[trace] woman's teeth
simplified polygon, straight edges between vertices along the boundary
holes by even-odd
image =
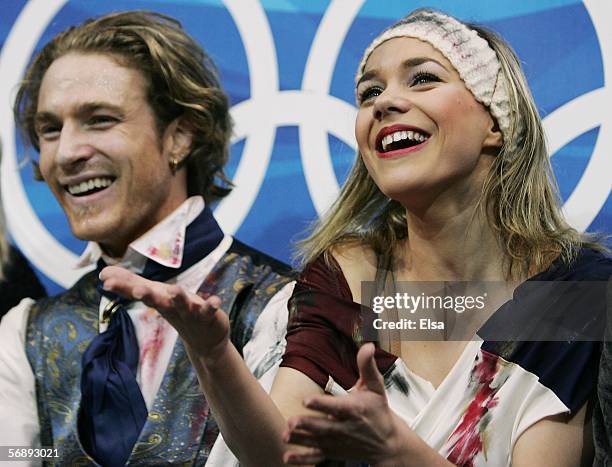
[[[401,130],[387,135],[381,141],[382,150],[386,152],[393,143],[401,143],[399,144],[394,144],[394,149],[409,147],[418,144],[427,140],[429,136],[415,131],[405,131]]]

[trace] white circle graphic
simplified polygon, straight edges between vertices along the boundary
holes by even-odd
[[[598,214],[610,194],[612,183],[610,175],[612,164],[612,115],[609,110],[609,104],[612,100],[612,94],[608,81],[612,75],[612,31],[609,20],[612,11],[612,7],[609,3],[596,0],[584,0],[584,4],[590,16],[600,45],[604,71],[604,87],[577,98],[555,111],[544,119],[544,126],[549,139],[552,153],[577,136],[600,125],[598,137],[590,159],[576,187],[564,204],[564,212],[570,224],[582,231],[588,227]]]
[[[265,176],[273,149],[276,127],[261,117],[269,108],[269,100],[278,93],[279,85],[277,59],[272,33],[265,12],[259,2],[254,0],[225,0],[225,5],[237,26],[247,58],[251,86],[250,99],[231,109],[232,117],[235,123],[233,142],[247,137],[241,160],[233,180],[235,187],[229,195],[221,201],[215,210],[215,215],[225,232],[234,233],[242,223],[256,198]],[[252,111],[240,110],[246,108]]]
[[[350,2],[334,0],[326,10],[312,44],[305,68],[302,86],[303,92],[308,93],[312,99],[324,103],[323,99],[329,95],[334,68],[343,43],[347,33],[365,0],[357,0]],[[314,207],[320,215],[325,212],[338,195],[339,189],[332,162],[327,135],[326,127],[321,120],[311,118],[300,127],[300,149],[305,178]],[[353,130],[357,110],[353,105],[349,107],[341,123],[349,127],[344,130],[351,137],[342,139],[356,150]],[[328,108],[321,107],[312,116],[326,115]]]

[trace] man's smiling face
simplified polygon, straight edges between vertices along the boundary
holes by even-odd
[[[117,57],[106,54],[84,53],[69,53],[54,61],[44,75],[39,94],[36,118],[36,127],[40,148],[40,172],[66,213],[74,235],[79,238],[98,242],[112,256],[121,256],[129,244],[163,219],[186,199],[186,175],[184,170],[174,175],[169,167],[169,160],[175,156],[175,124],[170,124],[163,135],[159,134],[154,113],[147,100],[147,83],[141,71],[123,66]]]

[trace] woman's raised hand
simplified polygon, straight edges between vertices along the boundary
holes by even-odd
[[[206,297],[187,292],[179,286],[157,282],[146,279],[118,266],[108,266],[101,271],[100,276],[104,289],[129,299],[141,301],[146,305],[155,309],[176,329],[187,346],[199,356],[205,358],[226,343],[229,335],[229,321],[227,315],[219,307],[221,302],[219,298],[215,296]]]

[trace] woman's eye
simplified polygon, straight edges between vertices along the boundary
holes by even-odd
[[[411,85],[412,86],[424,84],[428,84],[434,82],[439,82],[440,78],[433,74],[428,72],[419,72],[412,78]]]
[[[382,88],[378,87],[379,86],[374,86],[366,89],[359,94],[359,103],[363,103],[369,100],[378,96],[383,92]]]

